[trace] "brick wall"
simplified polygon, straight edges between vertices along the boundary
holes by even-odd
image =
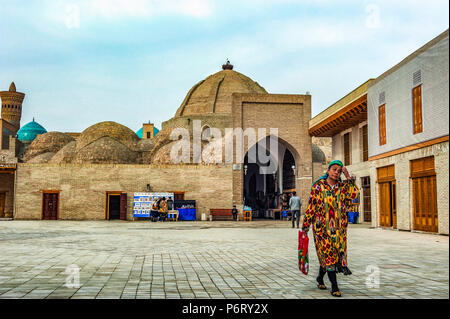
[[[42,207],[42,190],[60,190],[60,206],[59,219],[88,220],[105,220],[106,191],[119,191],[128,193],[127,219],[132,221],[132,204],[134,192],[146,192],[146,185],[150,183],[152,192],[185,191],[185,199],[197,200],[197,219],[200,219],[202,212],[209,216],[209,208],[232,208],[232,170],[230,165],[130,165],[98,164],[85,165],[69,164],[34,164],[20,163],[17,170],[17,186],[15,219],[40,219]]]
[[[298,194],[304,203],[308,201],[311,188],[312,178],[312,162],[311,139],[308,132],[309,124],[311,117],[311,95],[265,94],[243,94],[233,93],[233,127],[242,127],[244,130],[248,128],[266,128],[269,135],[269,128],[278,128],[278,135],[281,143],[288,147],[294,157],[296,164],[296,189]],[[234,191],[233,202],[239,205],[242,201],[242,189],[243,171],[233,171],[233,177]],[[248,148],[246,144],[244,148],[246,152]]]
[[[14,191],[14,174],[4,173],[0,173],[0,193],[5,193],[6,195],[4,217],[12,217],[13,213]]]

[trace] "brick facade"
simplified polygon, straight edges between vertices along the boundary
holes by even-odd
[[[150,183],[152,192],[185,191],[185,199],[197,200],[197,219],[200,219],[202,213],[209,215],[209,208],[232,208],[232,171],[230,165],[148,165],[88,164],[79,165],[73,164],[34,164],[20,163],[17,169],[17,190],[14,219],[41,219],[42,207],[42,190],[60,190],[59,219],[78,220],[105,220],[106,191],[113,191],[127,192],[128,197],[127,220],[133,220],[132,208],[133,192],[147,192],[146,185]]]

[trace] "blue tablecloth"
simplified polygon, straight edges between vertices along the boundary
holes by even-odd
[[[190,209],[186,209],[178,208],[179,215],[178,218],[179,221],[186,220],[196,220],[196,209],[194,208]]]

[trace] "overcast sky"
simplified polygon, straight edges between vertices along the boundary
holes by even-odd
[[[0,0],[0,90],[7,90],[11,81],[15,82],[17,90],[26,94],[21,124],[27,124],[33,117],[49,131],[80,132],[95,123],[108,120],[119,122],[137,132],[144,122],[152,121],[159,129],[162,122],[172,118],[191,86],[219,70],[228,57],[235,69],[256,81],[270,93],[303,94],[308,90],[312,96],[312,113],[313,117],[368,79],[375,78],[448,28],[449,5],[447,0],[398,0],[394,1],[306,0],[97,0],[64,1],[60,0],[30,0],[16,1]]]

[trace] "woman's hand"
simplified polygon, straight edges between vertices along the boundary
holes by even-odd
[[[344,167],[346,166],[342,167],[342,172],[346,178],[347,179],[349,179],[347,180],[351,179],[351,177],[346,167]]]

